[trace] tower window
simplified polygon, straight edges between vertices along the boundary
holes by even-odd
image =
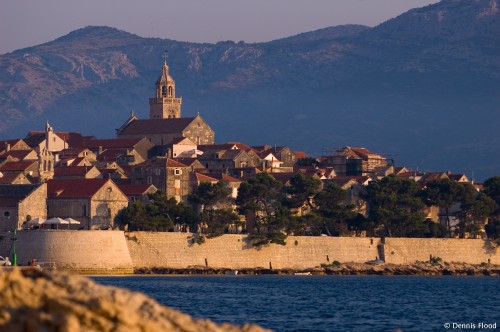
[[[167,96],[167,88],[166,86],[162,86],[162,95],[163,97]]]
[[[172,86],[169,86],[168,89],[168,96],[171,97],[172,97],[173,93],[173,89]]]

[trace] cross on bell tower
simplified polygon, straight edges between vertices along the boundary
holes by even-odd
[[[175,82],[169,74],[169,68],[167,64],[168,53],[166,50],[163,54],[164,62],[161,75],[156,82],[156,98],[149,98],[150,110],[150,119],[181,118],[181,110],[182,98],[176,98],[175,93]]]

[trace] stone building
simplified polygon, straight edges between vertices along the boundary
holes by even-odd
[[[170,144],[179,137],[186,137],[196,144],[214,144],[214,132],[206,122],[198,115],[193,118],[149,119],[142,120],[132,115],[125,125],[117,130],[117,138],[139,138],[146,137],[155,145],[165,145]]]
[[[139,137],[135,138],[102,139],[92,139],[84,140],[80,148],[87,148],[95,154],[98,161],[106,161],[111,162],[115,161],[120,165],[132,165],[140,163],[147,159],[150,150],[154,145],[147,139],[143,137]]]
[[[358,176],[375,175],[376,169],[380,167],[384,167],[388,165],[388,163],[386,159],[380,155],[372,152],[364,148],[347,147],[337,150],[335,154],[324,160],[326,166],[332,166],[338,176]]]
[[[114,220],[120,210],[128,206],[128,198],[111,179],[88,179],[54,180],[47,181],[47,216],[50,218],[55,217],[68,218],[72,218],[81,222],[80,227],[87,229],[106,229],[114,226]]]
[[[168,145],[180,137],[184,137],[188,138],[197,145],[214,143],[214,132],[207,123],[203,120],[199,114],[193,118],[181,118],[181,107],[182,99],[175,96],[175,82],[169,74],[169,68],[165,62],[162,69],[162,73],[156,84],[156,90],[155,97],[150,99],[150,118],[142,120],[136,117],[132,111],[129,118],[116,132],[118,138],[139,138],[146,137],[155,145]]]
[[[47,196],[47,184],[17,184],[15,185],[0,185],[0,231],[5,231],[17,229],[21,229],[22,225],[27,219],[46,218],[47,216],[46,200]]]
[[[191,167],[178,162],[170,158],[164,157],[156,157],[133,167],[132,184],[152,184],[157,188],[165,192],[168,199],[169,198],[174,198],[179,202],[187,202],[187,197],[190,192],[189,182],[190,178]]]
[[[3,153],[11,151],[16,151],[31,150],[31,148],[24,140],[20,139],[13,139],[11,140],[6,140],[0,141],[0,153]]]

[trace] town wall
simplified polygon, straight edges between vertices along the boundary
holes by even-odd
[[[475,264],[485,263],[500,264],[500,250],[491,246],[488,241],[469,239],[428,239],[386,238],[383,251],[378,238],[334,237],[288,237],[285,246],[273,244],[256,249],[246,242],[246,235],[229,234],[208,240],[201,244],[195,242],[191,233],[139,232],[124,233],[119,231],[102,231],[38,230],[36,231],[18,231],[17,252],[18,264],[25,264],[32,258],[47,262],[55,262],[58,269],[87,274],[123,274],[132,273],[134,268],[184,268],[200,266],[218,268],[237,269],[250,268],[299,269],[313,268],[325,263],[342,262],[365,262],[383,256],[387,263],[406,264],[418,261],[428,261],[431,257],[439,257],[445,262],[459,262]],[[0,239],[0,256],[9,256],[9,250],[12,245],[9,232],[2,232]]]
[[[500,248],[496,248],[489,243],[491,242],[478,239],[464,239],[418,238],[385,238],[384,250],[386,263],[401,264],[412,263],[416,261],[429,261],[431,257],[441,258],[443,262],[455,262],[475,264],[487,263],[500,264]]]
[[[85,231],[57,230],[38,230],[34,231],[18,231],[18,240],[16,244],[18,265],[26,265],[29,260],[35,258],[40,262],[55,262],[57,269],[86,274],[125,274],[133,272],[133,267],[123,231]]]
[[[362,238],[318,237],[287,237],[285,246],[273,244],[256,249],[246,242],[246,235],[227,235],[207,240],[202,245],[194,242],[191,233],[171,233],[135,232],[127,234],[127,241],[134,266],[138,268],[149,267],[185,268],[189,266],[206,266],[216,268],[238,269],[245,268],[304,269],[335,261],[344,262],[364,262],[375,259],[379,255],[377,249],[378,239]]]

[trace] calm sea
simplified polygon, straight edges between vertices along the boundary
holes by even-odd
[[[420,277],[378,276],[127,276],[123,277],[92,277],[97,282],[143,292],[161,303],[199,318],[208,318],[217,322],[229,322],[237,324],[252,322],[277,331],[389,331],[397,328],[407,331],[457,331],[474,330],[483,331],[500,330],[500,278],[476,277]],[[496,323],[496,329],[485,329],[488,325]],[[447,330],[444,324],[450,324]]]

